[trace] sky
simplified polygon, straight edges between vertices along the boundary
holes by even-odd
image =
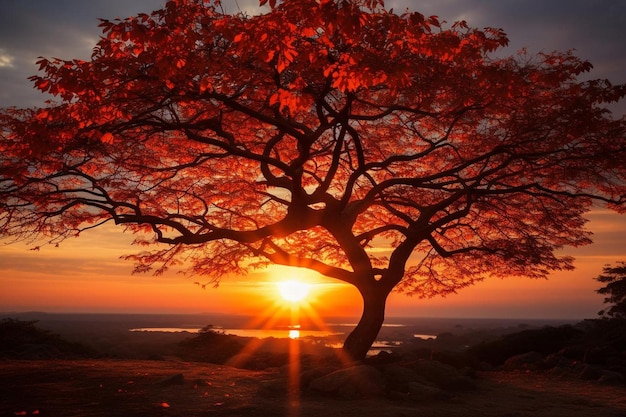
[[[113,227],[106,227],[66,242],[60,248],[46,247],[34,253],[29,244],[0,245],[0,311],[192,313],[211,312],[258,315],[271,309],[277,294],[275,280],[297,278],[301,272],[284,268],[253,272],[246,277],[232,277],[223,281],[219,288],[202,289],[192,282],[202,279],[171,274],[160,277],[131,274],[132,264],[119,260],[120,255],[133,253],[132,237]],[[594,68],[586,78],[607,78],[614,83],[626,83],[626,1],[602,0],[510,0],[502,1],[478,0],[385,1],[386,6],[400,12],[407,8],[448,21],[466,20],[471,27],[501,27],[509,36],[510,44],[501,54],[511,54],[524,47],[531,53],[573,49],[577,55],[592,62]],[[483,281],[454,295],[426,300],[393,293],[387,305],[387,316],[446,317],[546,318],[571,319],[593,318],[602,307],[602,298],[594,292],[600,285],[592,278],[600,274],[604,265],[626,260],[626,219],[598,207],[589,214],[589,228],[594,234],[594,244],[583,248],[563,250],[562,254],[576,256],[576,270],[552,274],[547,281],[516,278]],[[42,106],[46,97],[34,90],[27,78],[37,73],[35,62],[39,56],[67,59],[87,59],[100,34],[97,18],[113,19],[160,8],[165,0],[0,0],[0,107],[21,107]],[[353,288],[308,274],[302,278],[314,284],[307,302],[321,315],[358,316],[361,307],[358,293]],[[226,9],[258,13],[256,0],[222,0]],[[626,114],[626,102],[610,107],[620,117]]]

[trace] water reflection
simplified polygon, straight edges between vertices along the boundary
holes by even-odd
[[[287,338],[291,340],[308,340],[314,343],[322,344],[327,347],[340,348],[343,346],[343,339],[346,333],[338,329],[337,331],[327,330],[302,330],[300,325],[292,325],[292,326],[275,329],[263,329],[225,328],[215,327],[214,331],[234,336],[256,338],[260,339],[267,338]],[[393,338],[385,339],[375,341],[371,347],[370,354],[375,354],[383,350],[389,352],[403,344],[407,340],[398,340]],[[150,328],[135,328],[129,330],[135,332],[180,332],[197,333],[202,329],[187,327],[154,327]],[[412,338],[421,340],[435,339],[437,335],[429,334],[414,333]]]
[[[318,330],[303,330],[295,326],[291,326],[287,329],[249,329],[235,328],[231,329],[215,327],[214,331],[230,335],[242,337],[269,338],[269,337],[278,338],[283,338],[287,337],[292,339],[297,338],[304,338],[308,337],[321,338],[335,336],[340,336],[344,334],[343,332],[338,332]],[[147,327],[143,328],[138,328],[128,329],[132,332],[162,332],[171,333],[178,332],[199,333],[200,328],[166,327]]]
[[[295,339],[309,337],[320,338],[343,335],[346,333],[341,331],[321,330],[302,330],[298,324],[285,329],[248,329],[234,328],[230,329],[217,327],[214,328],[215,331],[235,336],[246,337],[267,338],[267,337]],[[128,329],[132,332],[165,332],[167,333],[178,332],[199,333],[202,328],[182,327],[147,327],[143,328],[138,328]],[[415,333],[412,338],[424,340],[435,339],[437,335],[429,334],[421,334]],[[401,344],[401,341],[377,341],[374,343],[397,344]]]

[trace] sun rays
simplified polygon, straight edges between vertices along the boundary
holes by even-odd
[[[299,274],[299,270],[295,270],[278,275],[289,278],[271,283],[266,293],[269,297],[267,308],[247,325],[252,328],[265,330],[283,329],[288,351],[286,398],[287,415],[291,417],[298,417],[300,408],[301,388],[300,375],[303,371],[302,356],[306,352],[303,343],[309,343],[302,337],[309,330],[321,331],[329,333],[334,333],[318,312],[316,307],[323,296],[327,284],[308,276]],[[230,359],[226,364],[230,366],[241,366],[257,352],[263,352],[269,339],[251,339],[239,354]],[[335,349],[336,356],[341,360],[341,349]]]
[[[308,294],[311,287],[311,285],[297,280],[289,280],[285,281],[282,281],[277,284],[279,293],[284,300],[294,303],[300,302],[304,300]]]

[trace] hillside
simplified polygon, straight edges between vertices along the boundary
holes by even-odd
[[[348,417],[410,416],[447,417],[485,416],[534,417],[615,417],[626,415],[626,400],[623,387],[605,386],[586,381],[569,379],[542,372],[482,372],[477,375],[475,389],[455,392],[444,398],[418,401],[406,398],[381,397],[353,399],[341,399],[307,391],[288,393],[276,388],[276,381],[288,381],[288,371],[277,369],[258,371],[243,370],[214,364],[173,361],[78,360],[51,360],[47,361],[0,361],[0,416],[30,415],[76,417],[119,417],[183,416],[190,417],[253,416]]]
[[[626,414],[626,368],[624,322],[586,321],[575,326],[543,327],[499,335],[495,333],[441,334],[435,339],[415,341],[369,358],[364,364],[342,362],[337,350],[301,340],[243,338],[209,330],[192,337],[179,335],[177,339],[142,333],[120,338],[114,351],[96,351],[40,328],[33,322],[5,319],[0,326],[0,416],[153,417],[233,416],[346,417],[402,416],[451,417],[471,416],[502,417],[622,417]],[[114,333],[104,332],[106,343],[99,342],[99,348],[112,346]],[[459,349],[471,340],[482,340],[468,349]]]

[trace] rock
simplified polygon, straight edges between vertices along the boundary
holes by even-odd
[[[233,355],[228,361],[229,365],[238,368],[246,369],[250,369],[255,359],[253,355],[249,353],[241,352]]]
[[[503,369],[508,371],[517,370],[538,370],[544,368],[544,356],[537,352],[532,351],[529,352],[513,356],[507,359],[503,365]]]
[[[450,365],[458,369],[469,368],[478,368],[479,363],[475,358],[465,352],[445,351],[434,351],[431,358],[432,359],[439,362],[445,364]]]
[[[184,376],[182,373],[178,373],[170,376],[165,377],[158,381],[157,382],[158,385],[168,386],[175,385],[180,385],[184,384]]]
[[[585,349],[579,346],[565,346],[556,353],[557,354],[568,359],[572,361],[583,361],[585,354]]]
[[[588,349],[585,353],[583,360],[583,362],[593,365],[604,365],[607,359],[614,353],[610,348],[604,347],[595,346],[595,347]]]
[[[392,353],[383,350],[374,356],[370,357],[367,359],[367,363],[373,365],[382,365],[392,363],[397,360],[396,355]]]
[[[286,395],[288,392],[288,382],[286,378],[279,378],[273,379],[260,381],[257,393],[264,397],[280,397]]]
[[[309,389],[319,392],[334,395],[343,398],[352,399],[379,396],[385,392],[386,386],[385,379],[382,373],[372,366],[366,365],[360,365],[352,367],[338,370],[313,380],[309,385]]]
[[[454,367],[440,363],[441,362],[426,360],[419,360],[412,364],[412,368],[417,374],[438,387],[445,390],[468,390],[475,389],[476,386],[474,381],[469,377],[464,375]]]
[[[463,376],[474,378],[476,377],[476,369],[473,367],[464,367],[459,369],[459,373]]]
[[[444,399],[450,397],[446,392],[439,388],[417,382],[409,382],[409,398],[415,401],[422,402]]]
[[[626,374],[626,349],[623,353],[613,355],[607,358],[606,361],[605,368],[615,370],[624,374]]]
[[[609,385],[622,385],[625,381],[624,375],[618,372],[607,370],[603,370],[598,380],[599,383]]]
[[[318,367],[305,370],[300,374],[300,383],[302,387],[308,387],[313,380],[320,378],[333,372],[338,369],[334,367],[321,366],[323,367]]]
[[[338,368],[326,367],[309,369],[302,372],[296,377],[290,374],[289,369],[285,367],[280,369],[280,376],[276,378],[260,381],[258,395],[269,397],[278,397],[286,395],[290,392],[299,392],[308,388],[311,382],[335,371]]]
[[[406,393],[410,391],[409,386],[410,382],[424,382],[425,379],[412,370],[406,367],[398,365],[390,365],[384,367],[383,370],[384,375],[387,380],[388,389],[394,391]]]
[[[601,377],[602,373],[601,369],[598,368],[594,366],[588,365],[584,365],[581,370],[579,375],[581,379],[586,380],[597,380]]]
[[[554,368],[567,368],[573,366],[573,361],[559,353],[549,354],[544,360],[545,367],[549,369]]]
[[[566,379],[570,378],[575,377],[575,373],[573,369],[571,367],[567,367],[555,366],[556,367],[549,368],[546,372],[546,374],[558,379]]]

